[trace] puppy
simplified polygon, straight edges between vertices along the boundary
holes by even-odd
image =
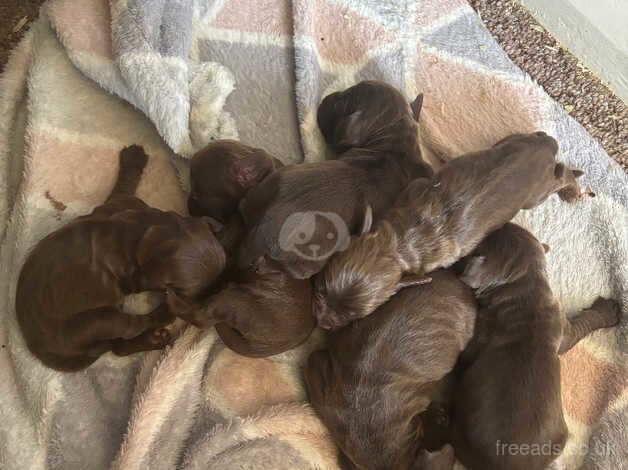
[[[312,353],[305,370],[305,380],[310,402],[327,427],[342,453],[346,468],[400,470],[412,468],[433,468],[417,464],[418,450],[423,449],[431,451],[443,446],[449,423],[447,412],[451,385],[446,376],[452,371],[459,355],[472,337],[476,313],[476,301],[470,289],[458,280],[451,271],[440,270],[433,273],[432,283],[403,289],[370,316],[359,320],[329,336],[328,350]],[[430,460],[425,453],[420,460]]]
[[[169,341],[168,331],[162,327],[174,320],[164,303],[146,316],[124,314],[119,307],[125,295],[144,291],[171,290],[190,298],[196,297],[218,277],[225,265],[224,251],[205,223],[197,219],[184,218],[172,212],[165,212],[151,208],[133,196],[148,158],[141,147],[132,146],[121,150],[118,179],[107,201],[88,215],[78,218],[41,240],[29,255],[21,271],[16,291],[16,315],[27,345],[33,354],[49,367],[63,371],[76,371],[88,366],[107,350],[122,355],[164,347]]]
[[[266,256],[276,261],[295,278],[306,279],[320,271],[333,252],[347,249],[350,234],[358,233],[365,224],[365,214],[371,213],[376,220],[391,206],[401,189],[414,178],[433,174],[430,167],[422,161],[419,147],[417,119],[420,112],[420,100],[416,100],[412,108],[395,88],[378,82],[363,82],[340,93],[332,94],[322,102],[318,117],[323,133],[336,149],[347,150],[336,160],[290,166],[279,169],[249,191],[239,206],[248,231],[239,251],[239,266],[244,268],[254,264],[262,257]]]
[[[422,274],[438,268],[449,266],[477,246],[484,236],[509,221],[519,210],[532,208],[544,201],[550,194],[557,192],[562,199],[570,201],[576,199],[580,192],[575,178],[583,174],[555,161],[558,146],[554,139],[542,132],[509,136],[490,149],[465,155],[449,162],[432,179],[422,178],[410,183],[373,231],[354,240],[348,250],[333,256],[322,273],[315,280],[315,313],[322,328],[338,328],[353,320],[367,315],[384,302],[409,280],[401,281],[403,273],[410,273],[415,282],[420,282]]]
[[[196,216],[208,216],[220,222],[225,223],[228,216],[238,211],[238,205],[246,192],[253,186],[257,184],[273,171],[283,166],[281,162],[261,149],[248,146],[232,140],[219,140],[211,143],[192,157],[190,170],[191,190],[188,202],[188,208],[191,215]]]
[[[461,279],[474,289],[480,306],[474,337],[461,359],[462,372],[456,388],[453,416],[453,443],[458,457],[469,470],[537,470],[545,469],[561,452],[568,435],[561,404],[559,354],[568,350],[593,330],[615,326],[619,319],[619,308],[614,301],[598,298],[591,307],[570,320],[566,320],[548,284],[543,246],[529,232],[514,224],[507,224],[486,238],[470,257],[460,262]],[[552,452],[505,452],[499,448],[499,443],[540,449],[551,448]]]
[[[207,216],[219,221],[216,236],[227,253],[227,268],[217,288],[212,288],[213,294],[202,302],[195,302],[173,292],[168,293],[167,300],[172,312],[201,328],[215,327],[223,342],[230,348],[240,354],[252,357],[270,356],[295,347],[307,339],[316,325],[312,310],[311,281],[294,279],[271,260],[261,262],[256,267],[243,270],[237,269],[231,261],[244,232],[243,222],[237,211],[239,200],[252,187],[273,171],[275,160],[263,151],[234,141],[219,141],[211,144],[203,151],[195,156],[191,167],[192,193],[188,202],[196,215]]]
[[[295,279],[271,262],[265,262],[254,269],[232,272],[226,277],[227,285],[201,303],[190,302],[170,290],[166,296],[169,307],[173,313],[200,328],[215,327],[218,334],[227,347],[242,355],[252,357],[265,357],[280,353],[298,346],[308,338],[317,324],[312,312],[311,281]]]

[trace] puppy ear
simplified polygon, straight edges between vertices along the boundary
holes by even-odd
[[[541,244],[543,248],[545,253],[548,253],[550,250],[550,246],[544,243],[541,243]]]
[[[262,180],[267,175],[273,171],[273,159],[265,152],[260,150],[235,161],[234,160],[232,169],[233,175],[236,181],[241,187],[246,188],[251,187]]]
[[[343,118],[338,123],[334,131],[334,141],[336,146],[342,149],[355,147],[361,144],[364,139],[362,126],[360,126],[360,120],[362,116],[362,111],[358,110]]]
[[[485,256],[474,256],[469,259],[466,264],[464,271],[460,277],[461,280],[471,288],[479,288],[481,278],[480,271],[485,261]]]
[[[573,174],[575,178],[578,178],[584,175],[584,172],[582,170],[576,169],[572,169]]]
[[[555,178],[558,179],[563,177],[565,172],[565,165],[561,163],[557,163],[555,166],[554,171]]]
[[[372,207],[369,203],[366,207],[366,208],[363,221],[361,230],[360,231],[360,235],[366,234],[366,233],[370,232],[373,224],[373,216]]]
[[[420,93],[410,104],[415,120],[418,121],[420,116],[421,111],[423,102],[423,97],[424,97],[423,93]]]

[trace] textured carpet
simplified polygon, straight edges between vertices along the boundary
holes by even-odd
[[[487,28],[517,65],[528,72],[532,77],[602,144],[606,151],[628,171],[628,107],[607,88],[570,53],[559,45],[556,40],[535,21],[525,8],[510,0],[468,0],[474,9],[478,12]],[[10,50],[15,46],[30,23],[37,15],[38,7],[44,0],[5,0],[0,3],[0,70],[4,67]]]

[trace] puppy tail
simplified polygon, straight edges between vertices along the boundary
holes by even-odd
[[[119,168],[117,180],[111,193],[109,199],[117,195],[134,195],[140,182],[143,171],[148,161],[148,157],[142,147],[138,145],[131,145],[121,150],[119,158]]]

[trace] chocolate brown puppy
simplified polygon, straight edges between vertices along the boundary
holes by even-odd
[[[412,468],[430,468],[417,464],[419,449],[436,450],[444,444],[449,422],[447,411],[451,390],[448,375],[453,369],[460,353],[472,337],[477,307],[472,291],[447,270],[433,272],[431,284],[404,288],[368,317],[356,321],[344,328],[330,334],[328,350],[312,353],[304,372],[309,399],[343,454],[346,468],[400,470]],[[422,455],[421,460],[428,459],[429,455]]]
[[[195,302],[173,292],[168,294],[168,302],[173,313],[201,328],[215,327],[220,337],[227,346],[242,355],[256,357],[273,355],[295,347],[307,339],[316,325],[312,310],[311,281],[293,279],[272,260],[260,262],[255,268],[237,269],[232,261],[244,231],[243,221],[237,211],[239,200],[255,183],[273,171],[271,165],[274,159],[263,152],[236,141],[222,141],[208,146],[191,169],[192,184],[198,194],[204,195],[203,202],[197,206],[197,215],[217,217],[223,222],[216,232],[216,236],[226,251],[228,267],[216,288],[212,288],[212,295],[201,302]],[[200,168],[201,174],[195,174]]]
[[[373,231],[354,240],[347,251],[335,254],[315,281],[315,310],[320,326],[327,328],[338,328],[353,320],[366,316],[385,301],[414,276],[417,283],[422,275],[440,267],[447,267],[474,249],[484,236],[512,219],[519,210],[535,207],[556,191],[563,200],[574,200],[581,194],[575,179],[583,173],[555,161],[558,146],[554,139],[542,132],[510,136],[487,150],[467,154],[449,162],[431,179],[421,178],[410,183]],[[408,279],[401,281],[405,272],[411,274]]]
[[[311,281],[293,278],[275,265],[266,262],[254,269],[232,271],[224,278],[226,286],[201,303],[192,303],[173,292],[168,292],[167,301],[172,312],[200,328],[215,326],[218,335],[229,348],[242,355],[252,357],[264,357],[280,353],[298,346],[308,338],[316,325],[316,320],[312,313]]]
[[[458,457],[469,470],[543,470],[561,453],[568,434],[563,414],[561,398],[559,354],[568,350],[593,330],[615,326],[619,319],[619,308],[614,301],[598,298],[592,306],[570,320],[565,318],[548,284],[544,248],[531,233],[513,224],[508,224],[487,237],[470,257],[459,263],[464,271],[461,279],[474,289],[480,306],[474,337],[461,359],[462,372],[456,388],[453,416],[453,443]],[[516,453],[509,450],[510,445],[516,446]]]
[[[226,218],[237,211],[238,205],[246,192],[274,170],[283,166],[281,162],[261,149],[248,146],[234,140],[219,140],[211,143],[192,157],[190,170],[191,190],[188,202],[188,208],[192,216],[208,216],[222,223],[226,222]]]
[[[88,215],[78,218],[41,240],[29,255],[20,273],[16,296],[16,315],[24,337],[31,352],[47,366],[63,371],[75,371],[86,367],[108,350],[120,355],[164,347],[169,340],[169,333],[162,327],[174,320],[165,303],[147,315],[128,315],[119,309],[125,295],[139,292],[171,289],[181,295],[194,298],[216,279],[226,264],[224,251],[205,223],[197,219],[185,218],[173,213],[151,208],[133,196],[148,158],[140,146],[130,146],[121,151],[118,179],[107,201]]]
[[[332,253],[347,248],[350,234],[356,234],[365,224],[365,214],[370,213],[377,220],[392,204],[402,188],[415,177],[432,175],[431,169],[421,158],[416,120],[420,111],[420,102],[415,103],[414,110],[397,90],[380,82],[363,82],[339,94],[332,95],[323,101],[319,117],[323,132],[337,148],[344,149],[351,147],[336,160],[290,166],[279,169],[249,191],[240,204],[240,210],[248,231],[240,249],[239,267],[248,267],[264,256],[278,261],[283,268],[296,278],[305,279],[320,271]],[[374,108],[372,102],[375,96],[378,107]]]

